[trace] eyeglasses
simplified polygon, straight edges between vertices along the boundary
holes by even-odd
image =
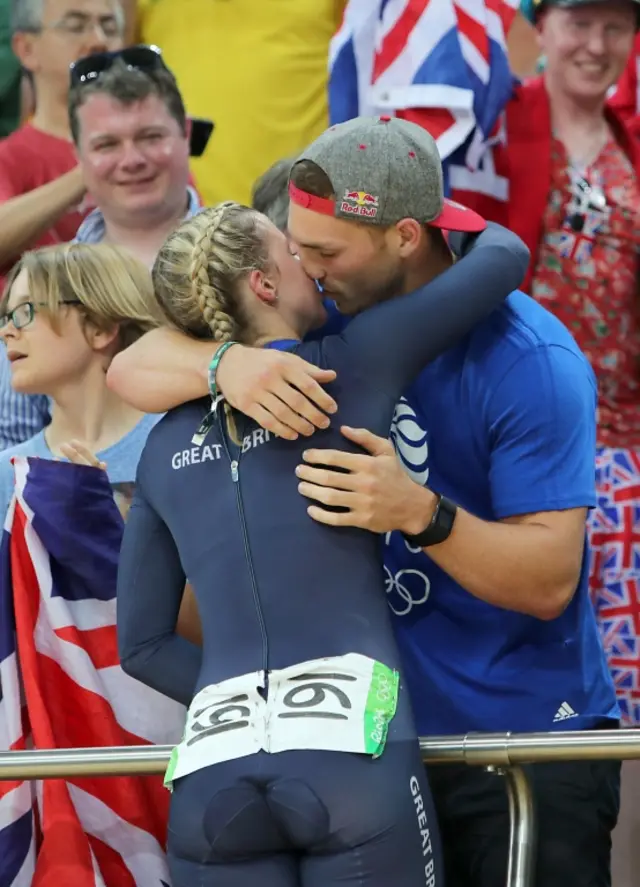
[[[53,24],[50,29],[76,37],[80,37],[93,31],[99,29],[104,38],[109,39],[113,39],[122,36],[122,29],[120,24],[115,17],[107,16],[97,19],[85,16],[74,15]]]
[[[0,330],[6,328],[9,323],[12,323],[16,330],[22,329],[32,323],[34,319],[36,311],[36,305],[32,302],[26,301],[21,303],[11,310],[0,316]],[[70,299],[68,300],[62,300],[59,304],[72,305],[77,305],[82,304],[78,299]]]
[[[129,70],[139,70],[145,72],[151,72],[161,69],[168,70],[162,58],[161,50],[156,46],[139,45],[116,51],[94,53],[78,60],[70,66],[71,85],[84,85],[94,82],[104,73],[110,69],[117,60],[122,60]]]
[[[81,37],[95,30],[99,29],[104,38],[111,39],[121,37],[123,33],[121,23],[114,15],[108,15],[95,18],[74,11],[60,20],[50,25],[43,25],[27,29],[29,33],[40,34],[47,31],[53,31],[75,37]]]

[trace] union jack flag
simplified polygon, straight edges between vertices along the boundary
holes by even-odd
[[[576,232],[570,228],[568,220],[560,232],[549,235],[549,243],[556,249],[560,256],[571,259],[582,266],[589,266],[596,237],[603,230],[603,214],[596,211],[588,210],[584,212],[582,229]],[[583,274],[595,273],[595,267],[591,265],[590,268],[581,268]]]
[[[596,469],[597,505],[589,517],[590,558],[590,589],[605,651],[613,678],[624,722],[632,727],[640,725],[640,505],[640,455],[631,450],[600,447],[597,452]]]
[[[180,739],[185,709],[126,676],[118,664],[115,622],[116,571],[123,524],[106,475],[97,469],[45,460],[15,458],[16,491],[5,522],[0,551],[0,740],[4,749],[85,747],[173,743]],[[61,887],[167,887],[169,879],[164,850],[169,799],[159,777],[90,777],[62,780],[0,782],[0,886],[5,887]]]
[[[330,51],[329,101],[331,122],[336,123],[361,115],[392,113],[423,125],[436,139],[444,165],[448,191],[477,191],[500,200],[507,200],[507,181],[496,174],[491,148],[505,139],[500,115],[514,88],[506,48],[506,37],[517,8],[518,0],[350,0],[345,10],[342,26],[333,39]]]

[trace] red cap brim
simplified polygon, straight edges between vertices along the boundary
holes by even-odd
[[[427,224],[431,226],[450,231],[474,233],[483,231],[487,226],[487,221],[474,211],[455,202],[445,198],[442,212],[437,218]]]

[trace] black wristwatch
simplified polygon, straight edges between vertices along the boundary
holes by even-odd
[[[426,547],[441,543],[449,537],[453,528],[457,511],[456,504],[442,495],[438,494],[438,500],[431,521],[423,531],[415,535],[403,534],[408,543],[413,547]]]

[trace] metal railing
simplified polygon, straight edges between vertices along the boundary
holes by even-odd
[[[483,767],[505,777],[510,809],[510,842],[506,887],[531,887],[534,873],[536,834],[535,814],[532,791],[523,764],[577,760],[621,760],[640,759],[640,730],[598,730],[579,732],[515,734],[475,734],[421,738],[420,745],[423,759],[432,766],[459,763]],[[129,747],[11,751],[0,753],[0,780],[67,778],[87,776],[106,776],[161,774],[166,770],[172,746]]]

